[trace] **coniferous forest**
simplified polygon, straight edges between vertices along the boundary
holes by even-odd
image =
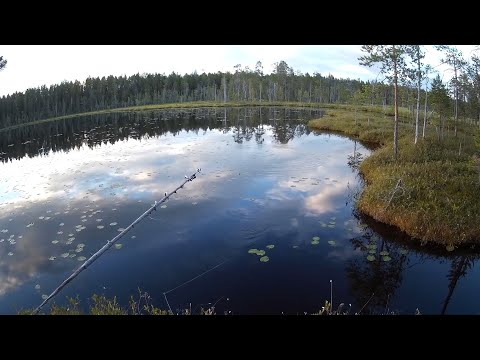
[[[378,105],[393,105],[393,89],[387,84],[380,82],[367,82],[351,79],[340,79],[330,75],[302,73],[293,69],[284,60],[274,64],[274,71],[270,74],[264,74],[261,62],[257,62],[254,70],[240,65],[235,66],[234,72],[196,73],[182,75],[175,73],[167,74],[137,74],[130,76],[89,77],[84,81],[67,81],[54,85],[28,89],[24,92],[17,92],[0,98],[0,128],[60,116],[109,109],[143,105],[205,101],[231,102],[235,101],[262,102],[293,102],[335,104],[349,103],[353,101],[355,92],[362,93],[365,104]],[[415,88],[408,86],[402,86],[399,93],[401,106],[413,108],[415,99]]]

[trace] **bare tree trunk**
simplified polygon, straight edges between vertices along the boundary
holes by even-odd
[[[395,160],[397,160],[398,154],[398,91],[397,76],[398,78],[397,69],[397,63],[398,59],[395,58],[394,63],[394,112],[395,116],[394,121],[394,156]],[[395,55],[395,48],[394,50],[394,57]]]
[[[417,51],[417,55],[418,75],[417,73],[418,79],[418,85],[417,104],[417,108],[415,130],[415,144],[416,144],[418,140],[419,130],[419,120],[420,100],[421,80],[421,72],[420,53],[420,49],[418,46]]]
[[[454,67],[455,85],[455,112],[454,116],[455,130],[455,138],[457,135],[457,130],[458,112],[458,87],[457,70],[456,59],[455,59],[454,63]]]
[[[226,82],[226,78],[224,75],[223,79],[224,91],[224,103],[228,102],[227,101],[227,97]]]
[[[422,138],[425,139],[426,132],[427,118],[427,105],[428,87],[428,77],[427,80],[425,91],[425,103],[424,116],[423,131]]]

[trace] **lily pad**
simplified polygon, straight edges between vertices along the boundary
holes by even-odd
[[[376,254],[376,250],[375,249],[371,249],[367,252],[370,254]]]
[[[105,227],[102,225],[98,225],[97,227],[98,229],[102,229]]]
[[[39,290],[41,287],[39,284],[36,284],[35,287],[35,289]]]
[[[316,236],[312,238],[312,240],[317,241],[321,240],[320,239],[320,237]]]
[[[391,257],[387,255],[388,256],[383,256],[382,259],[383,261],[387,262],[391,260]]]
[[[261,262],[268,262],[269,261],[269,257],[267,256],[262,256],[260,259]]]
[[[115,248],[117,249],[121,249],[123,246],[123,244],[119,243],[117,244],[115,244]]]
[[[44,300],[48,298],[48,295],[44,294],[40,297]]]
[[[51,241],[52,244],[56,244],[60,241],[56,240]]]
[[[408,254],[408,250],[406,249],[401,249],[400,252],[400,254],[404,255]]]
[[[113,226],[117,225],[117,222],[113,222],[108,225]]]
[[[81,261],[85,261],[86,259],[87,258],[83,256],[80,256],[76,258],[78,259],[76,260]]]
[[[273,249],[274,247],[274,245],[267,245],[266,248],[269,249]]]
[[[10,252],[6,255],[11,256],[15,255],[14,254],[13,252]]]
[[[50,262],[51,261],[53,261],[57,258],[54,256],[53,256],[49,257]]]
[[[380,252],[380,255],[383,256],[388,256],[389,254],[389,252],[385,250],[384,250]]]
[[[375,256],[373,255],[368,255],[367,258],[368,261],[374,261],[375,260]]]
[[[318,245],[319,243],[319,241],[317,240],[312,240],[311,243],[313,245]]]
[[[265,254],[265,251],[263,250],[258,250],[257,253],[257,255],[262,256],[266,255]]]
[[[66,258],[70,255],[68,252],[66,253],[61,254],[61,257]]]
[[[160,209],[161,208],[167,208],[167,205],[161,205]]]
[[[452,244],[446,246],[446,250],[450,252],[454,250],[455,249],[454,245],[450,245]]]
[[[257,254],[258,250],[259,249],[252,248],[254,249],[250,249],[249,248],[248,253],[253,254]]]
[[[298,245],[293,245],[292,248],[297,249],[298,247]]]
[[[329,240],[328,243],[329,244],[332,246],[335,246],[336,245],[336,241],[334,240]]]

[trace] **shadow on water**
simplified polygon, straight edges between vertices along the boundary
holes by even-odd
[[[235,142],[240,143],[254,139],[258,143],[262,143],[264,139],[264,126],[272,126],[274,139],[280,143],[285,144],[296,136],[308,135],[310,131],[306,124],[305,119],[319,118],[324,114],[323,110],[311,108],[306,109],[265,107],[251,108],[239,107],[241,108],[203,108],[160,110],[141,112],[102,114],[75,119],[60,120],[42,124],[27,126],[0,133],[0,160],[4,162],[9,160],[48,154],[51,151],[67,151],[80,148],[85,145],[91,148],[104,144],[132,139],[137,140],[168,135],[177,136],[181,131],[192,132],[196,134],[213,129],[221,129],[226,133],[231,131]],[[289,120],[296,121],[292,124]]]

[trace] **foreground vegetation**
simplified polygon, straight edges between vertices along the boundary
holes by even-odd
[[[158,308],[151,304],[151,297],[146,293],[142,293],[139,289],[139,297],[136,301],[133,296],[130,299],[128,307],[122,307],[117,301],[116,297],[110,299],[102,295],[95,294],[91,297],[92,302],[87,312],[80,309],[80,300],[78,298],[68,298],[68,305],[64,306],[60,306],[53,304],[49,312],[40,314],[45,315],[218,315],[215,309],[215,304],[205,308],[200,308],[199,312],[192,311],[192,307],[182,310],[175,314],[171,311]],[[341,303],[335,310],[329,301],[325,301],[325,305],[317,312],[309,315],[360,315],[365,307],[364,305],[358,312],[351,312],[351,303],[348,307]],[[17,314],[22,315],[31,315],[34,310],[22,310]],[[380,315],[397,315],[400,313],[392,311]],[[416,308],[415,315],[421,315],[420,311]],[[232,313],[227,311],[222,315],[228,315]]]
[[[415,145],[412,140],[414,136],[414,128],[412,120],[401,116],[399,127],[399,152],[397,161],[394,160],[393,147],[393,121],[390,116],[366,111],[353,112],[346,110],[328,110],[324,118],[310,121],[309,126],[319,130],[341,132],[365,142],[381,146],[373,154],[361,163],[359,169],[367,185],[357,203],[358,209],[379,221],[396,226],[411,236],[420,240],[424,243],[430,242],[444,245],[451,251],[458,245],[476,243],[480,240],[480,182],[478,148],[478,127],[464,122],[458,124],[458,133],[455,137],[452,124],[447,121],[443,130],[440,122],[434,118],[427,127],[426,136]]]

